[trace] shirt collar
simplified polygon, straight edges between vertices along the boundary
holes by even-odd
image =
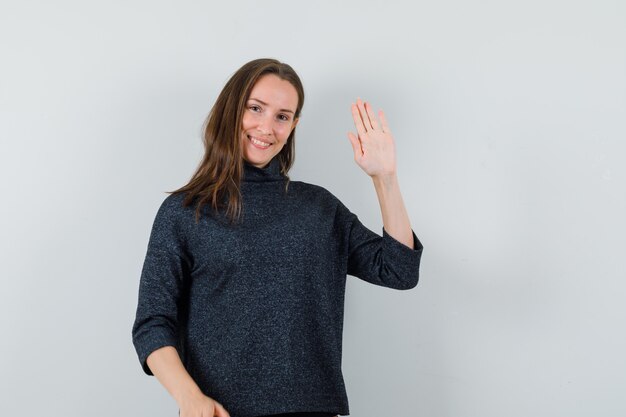
[[[243,164],[244,169],[243,174],[242,181],[253,182],[259,182],[278,181],[286,178],[280,173],[280,162],[277,154],[265,167],[261,168],[254,166],[244,159]]]

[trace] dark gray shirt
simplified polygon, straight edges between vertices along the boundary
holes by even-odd
[[[284,193],[284,180],[276,156],[264,169],[245,163],[241,186],[244,222],[232,226],[207,210],[196,225],[193,206],[182,207],[182,194],[172,194],[164,199],[155,217],[140,278],[137,310],[132,332],[133,342],[144,373],[153,375],[145,360],[152,351],[164,346],[176,347],[187,370],[204,393],[221,403],[233,417],[251,417],[292,412],[321,412],[349,415],[349,406],[341,368],[345,286],[347,274],[373,284],[400,290],[410,289],[417,286],[422,245],[412,230],[414,250],[391,237],[383,227],[381,236],[368,229],[336,197],[323,187],[299,181],[289,181],[288,193]]]

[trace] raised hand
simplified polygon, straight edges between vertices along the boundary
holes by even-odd
[[[371,178],[394,176],[396,173],[396,162],[395,143],[388,125],[383,111],[379,109],[379,114],[381,123],[377,122],[374,112],[370,103],[361,101],[358,97],[356,104],[352,103],[351,108],[354,121],[357,131],[357,136],[352,132],[348,132],[348,136],[353,148],[355,161]]]

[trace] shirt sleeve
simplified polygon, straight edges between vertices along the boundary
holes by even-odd
[[[392,237],[383,226],[381,236],[364,226],[360,221],[357,215],[351,212],[346,206],[339,202],[338,211],[346,238],[347,250],[347,273],[375,285],[401,290],[414,288],[417,284],[419,279],[419,268],[423,246],[412,229],[413,249],[409,247]]]
[[[136,315],[132,330],[132,339],[141,365],[146,375],[154,375],[147,364],[147,358],[154,350],[168,345],[177,347],[178,341],[178,328],[179,302],[183,288],[186,265],[182,250],[182,245],[171,195],[161,205],[154,220],[140,279]]]

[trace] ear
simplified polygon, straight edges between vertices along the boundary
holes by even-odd
[[[295,118],[293,123],[292,130],[295,128],[299,121],[299,117],[297,118]]]

